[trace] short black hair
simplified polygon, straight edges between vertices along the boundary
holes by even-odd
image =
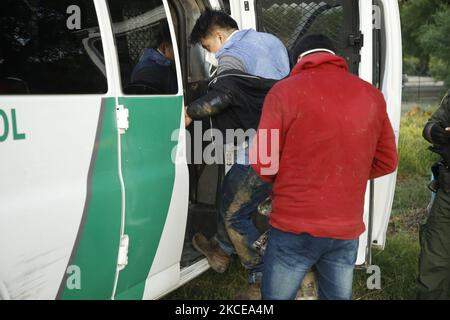
[[[311,34],[301,38],[297,45],[291,51],[293,59],[296,61],[302,54],[308,51],[318,49],[325,49],[330,50],[336,53],[336,47],[333,41],[328,36],[321,34]]]
[[[157,42],[158,47],[159,46],[163,43],[167,43],[172,44],[172,41],[169,26],[167,19],[163,19],[160,23],[158,29],[158,33],[156,38]]]
[[[226,29],[228,30],[233,29],[239,29],[237,22],[229,15],[223,11],[207,9],[202,14],[197,20],[195,25],[191,33],[190,40],[191,44],[196,44],[200,42],[202,38],[206,37],[212,30],[212,28],[216,27]]]

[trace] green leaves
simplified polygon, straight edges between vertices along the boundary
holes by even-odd
[[[401,8],[403,35],[405,58],[405,65],[407,72],[424,75],[428,73],[437,79],[446,81],[446,85],[450,86],[450,39],[448,36],[450,33],[450,5],[447,0],[411,0],[401,2]]]

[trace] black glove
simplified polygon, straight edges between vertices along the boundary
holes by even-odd
[[[450,131],[446,131],[447,126],[446,126],[442,123],[435,123],[432,127],[430,132],[431,138],[433,142],[434,143],[438,145],[450,145]]]
[[[439,146],[436,145],[429,147],[429,150],[440,155],[445,162],[447,166],[450,165],[450,145],[448,146]]]

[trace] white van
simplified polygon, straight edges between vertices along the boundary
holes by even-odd
[[[398,5],[395,0],[258,0],[27,0],[1,0],[0,5],[0,299],[158,299],[208,270],[208,263],[191,247],[193,233],[201,232],[211,237],[215,232],[216,198],[224,173],[223,165],[189,166],[185,156],[184,105],[205,93],[210,75],[203,48],[188,45],[189,34],[201,12],[207,7],[221,8],[230,12],[242,28],[251,28],[276,34],[290,49],[304,34],[322,32],[335,40],[354,73],[380,87],[386,96],[390,116],[398,138],[400,123],[402,77],[401,32]],[[157,28],[165,18],[169,23],[174,47],[178,92],[164,95],[155,88],[134,88],[130,76],[144,49],[155,46]],[[370,264],[370,247],[384,248],[396,181],[396,174],[375,181],[367,194],[366,218],[369,231],[362,238],[358,265]],[[173,139],[172,133],[180,128],[178,139]],[[172,152],[175,148],[177,161],[172,161]]]

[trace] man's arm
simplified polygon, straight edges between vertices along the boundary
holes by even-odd
[[[450,126],[450,97],[448,93],[444,98],[437,111],[433,114],[431,118],[426,125],[423,132],[423,137],[429,142],[436,145],[443,145],[450,144],[450,132],[447,132],[445,129]]]
[[[376,152],[372,165],[372,169],[370,175],[370,179],[376,179],[394,172],[397,168],[398,164],[398,154],[394,130],[393,129],[390,121],[386,113],[381,135],[378,141]]]
[[[282,110],[279,97],[274,92],[269,92],[265,100],[262,115],[257,133],[252,143],[250,155],[250,161],[252,166],[255,171],[264,181],[273,183],[278,173],[281,156],[285,139]]]
[[[222,112],[232,104],[233,98],[231,93],[227,91],[220,91],[213,88],[204,96],[198,99],[189,105],[186,110],[188,116],[194,120],[200,120],[207,117],[214,116]]]
[[[247,73],[246,69],[242,61],[239,59],[235,57],[231,56],[224,56],[219,59],[218,63],[218,67],[217,74],[219,75],[226,71],[232,70],[236,70],[241,71]]]

